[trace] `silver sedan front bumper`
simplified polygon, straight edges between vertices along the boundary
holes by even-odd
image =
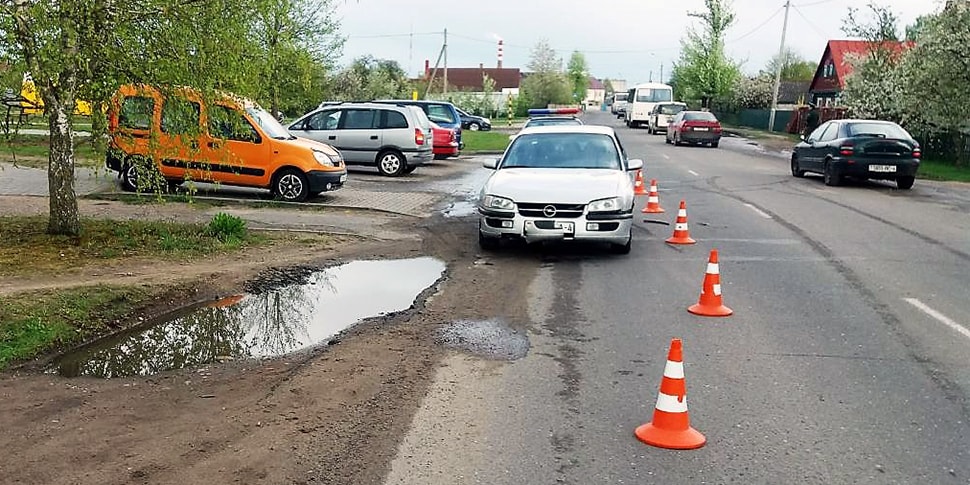
[[[609,214],[582,214],[577,217],[566,218],[526,217],[517,212],[496,211],[479,208],[480,218],[480,231],[483,236],[495,238],[518,238],[530,243],[545,241],[572,241],[601,242],[621,245],[626,244],[631,236],[632,220],[632,212]]]

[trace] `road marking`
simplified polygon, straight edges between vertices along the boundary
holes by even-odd
[[[670,156],[666,154],[663,154],[663,156],[664,158],[669,160],[670,158]]]
[[[749,203],[744,203],[745,206],[749,208],[762,217],[767,219],[771,219],[773,217],[772,216],[766,213],[755,206]]]
[[[904,300],[930,316],[966,337],[970,339],[970,330],[925,304],[918,299],[914,298],[904,298]]]
[[[695,176],[699,176],[700,175],[696,172],[692,170],[688,170],[689,173]]]

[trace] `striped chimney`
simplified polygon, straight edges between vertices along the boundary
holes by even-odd
[[[504,44],[502,39],[499,38],[497,48],[497,68],[501,69],[503,66],[504,48]]]

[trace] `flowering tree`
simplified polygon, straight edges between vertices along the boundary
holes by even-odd
[[[768,74],[763,74],[755,77],[745,77],[739,78],[734,88],[733,95],[733,102],[738,108],[755,109],[763,109],[770,108],[773,100],[773,78]]]
[[[970,45],[970,7],[966,1],[951,1],[941,13],[926,18],[921,26],[916,45],[906,55],[899,70],[904,81],[901,89],[903,106],[910,117],[936,132],[957,134],[961,130],[967,130],[970,110],[970,61],[967,57],[962,46]]]

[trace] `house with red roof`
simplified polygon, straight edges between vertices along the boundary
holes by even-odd
[[[846,81],[853,71],[852,61],[856,58],[869,56],[877,50],[887,50],[891,53],[897,55],[916,44],[910,41],[904,42],[889,41],[878,43],[862,40],[829,40],[818,66],[814,77],[809,88],[811,99],[818,106],[834,106],[838,105],[841,94],[845,89]]]
[[[589,85],[587,89],[587,94],[584,102],[586,106],[598,108],[604,105],[606,96],[606,88],[604,83],[600,80],[590,76],[589,81]]]

